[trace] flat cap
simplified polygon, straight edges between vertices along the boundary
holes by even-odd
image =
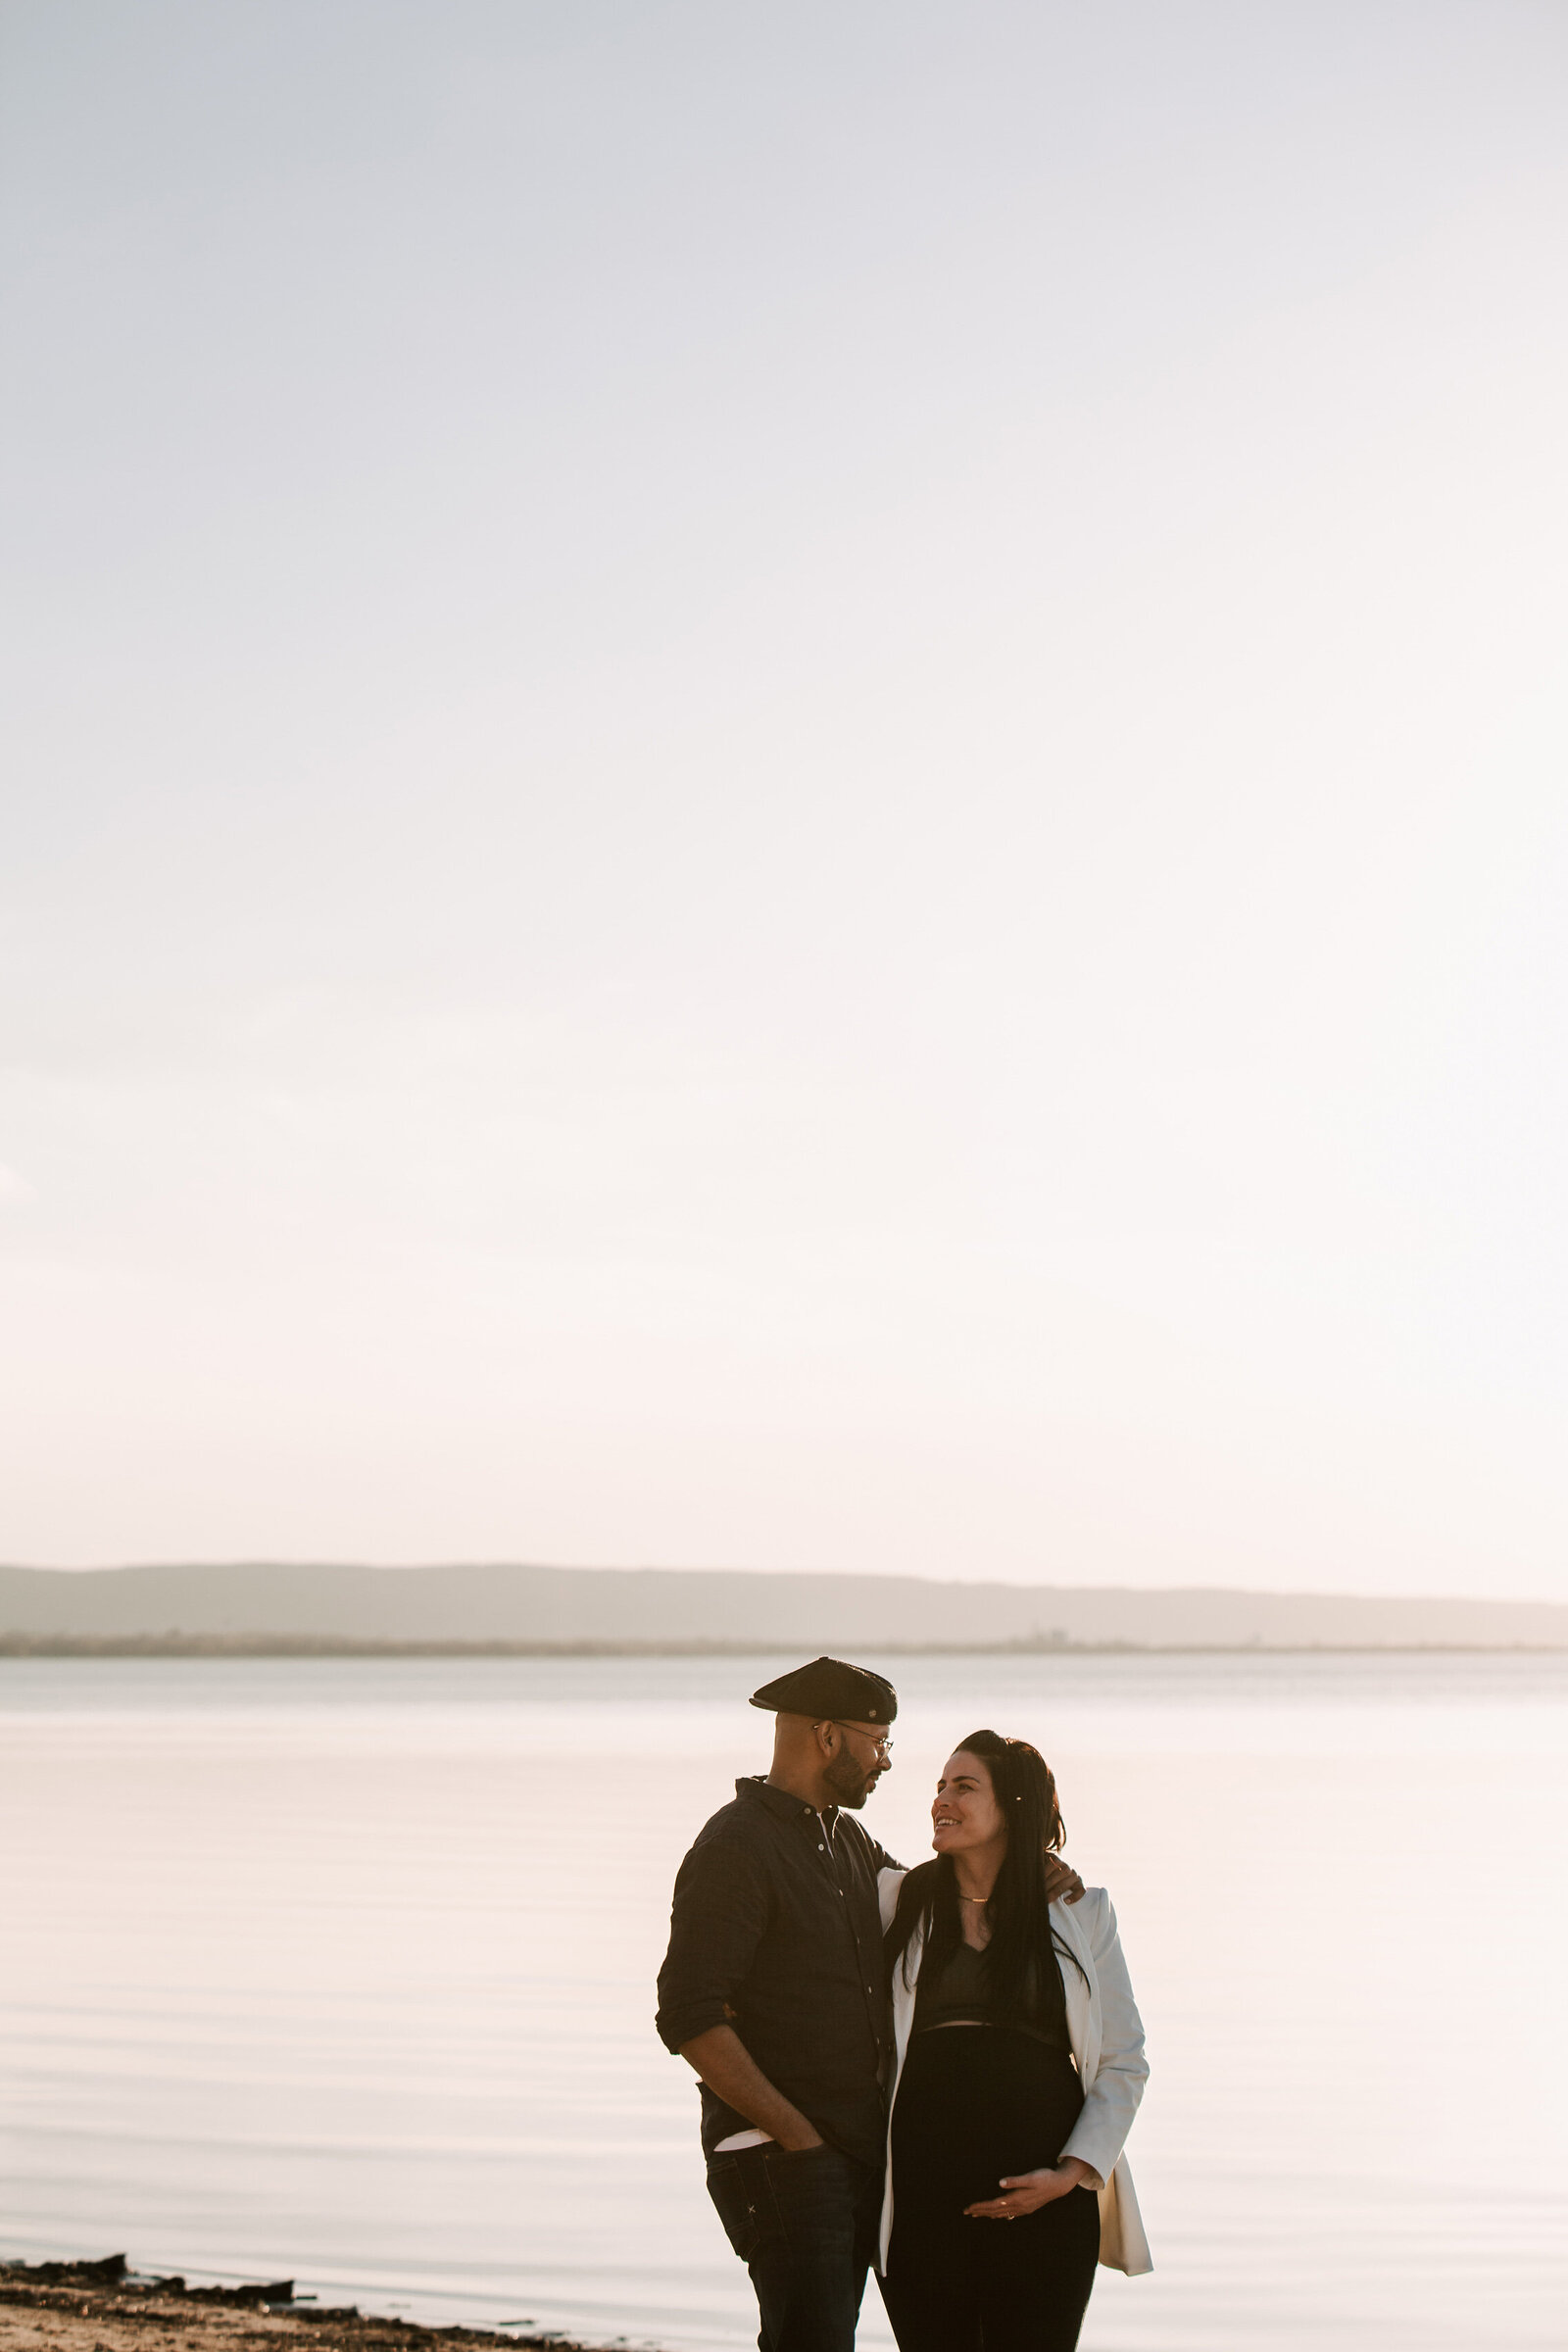
[[[892,1723],[897,1713],[897,1694],[892,1685],[881,1676],[853,1664],[823,1656],[775,1679],[753,1693],[749,1703],[762,1710],[805,1715],[814,1719],[884,1724]]]

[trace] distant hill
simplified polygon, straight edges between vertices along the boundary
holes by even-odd
[[[1568,1606],[1550,1603],[1285,1594],[1203,1588],[1157,1590],[942,1583],[923,1579],[712,1571],[571,1569],[516,1565],[382,1568],[341,1564],[245,1563],[65,1571],[0,1567],[0,1639],[13,1648],[49,1642],[290,1647],[430,1643],[618,1648],[956,1649],[996,1646],[1568,1648]]]

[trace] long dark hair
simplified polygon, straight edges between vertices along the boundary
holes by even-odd
[[[990,1999],[994,2015],[1033,2015],[1054,1989],[1055,1968],[1043,1972],[1041,1960],[1062,1952],[1084,1971],[1051,1924],[1045,1877],[1045,1856],[1060,1850],[1066,1838],[1053,1772],[1033,1744],[985,1728],[958,1741],[956,1752],[967,1752],[985,1761],[1007,1832],[1006,1851],[986,1910],[993,1934],[988,1947]],[[884,1942],[889,1977],[902,1958],[908,1987],[908,1950],[918,1925],[924,1932],[924,1965],[939,1970],[962,1936],[954,1862],[943,1854],[911,1870],[901,1884],[895,1916]]]

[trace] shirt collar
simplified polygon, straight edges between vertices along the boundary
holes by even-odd
[[[737,1796],[760,1800],[780,1821],[814,1824],[820,1819],[814,1808],[786,1790],[770,1786],[763,1776],[746,1776],[735,1783]],[[826,1810],[820,1817],[831,1836],[836,1825],[838,1811],[837,1807]]]

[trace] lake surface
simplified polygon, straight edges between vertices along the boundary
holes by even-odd
[[[652,2035],[653,1993],[675,1865],[699,1825],[764,1757],[768,1727],[744,1698],[781,1663],[768,1660],[0,1661],[0,1960],[5,2001],[0,2244],[13,2255],[128,2253],[139,2267],[298,2279],[325,2296],[480,2324],[519,2319],[680,2352],[737,2352],[756,2341],[749,2290],[703,2194],[692,2080]],[[1129,2147],[1157,2267],[1150,2278],[1099,2274],[1085,2352],[1519,2351],[1568,2342],[1568,1657],[1011,1657],[889,1661],[902,1693],[895,1767],[865,1818],[906,1860],[927,1851],[930,1782],[954,1741],[982,1723],[1037,1740],[1057,1767],[1072,1859],[1114,1895],[1149,2034],[1153,2079]],[[860,2342],[891,2343],[872,2288]]]

